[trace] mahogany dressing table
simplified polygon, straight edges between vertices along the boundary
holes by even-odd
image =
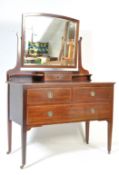
[[[22,161],[21,168],[23,168],[26,163],[26,151],[27,131],[32,128],[45,125],[85,121],[86,143],[89,143],[89,127],[90,121],[98,120],[101,121],[107,121],[108,127],[108,142],[107,144],[108,154],[111,150],[112,133],[113,113],[113,93],[114,83],[95,83],[91,82],[91,76],[88,71],[83,68],[81,57],[81,44],[82,38],[80,38],[78,42],[79,24],[79,20],[63,16],[42,13],[38,14],[35,13],[31,14],[24,14],[22,21],[22,38],[18,38],[17,63],[15,68],[7,72],[8,94],[8,153],[11,153],[12,135],[12,122],[15,122],[21,126],[22,152]]]

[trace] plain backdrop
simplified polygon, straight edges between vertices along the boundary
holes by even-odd
[[[69,174],[68,175],[90,174],[94,175],[107,174],[114,175],[119,174],[118,164],[119,160],[119,109],[118,105],[119,97],[119,25],[119,19],[118,0],[0,0],[0,170],[1,174],[24,175],[39,174],[44,175],[48,174],[57,175]],[[114,107],[114,121],[113,130],[112,151],[110,155],[107,154],[107,122],[91,122],[90,135],[90,142],[87,146],[85,142],[84,123],[67,124],[46,126],[39,128],[33,128],[28,132],[27,147],[27,164],[24,170],[20,170],[21,158],[21,139],[20,135],[21,131],[19,126],[17,124],[13,124],[13,152],[9,155],[6,154],[7,148],[7,100],[6,77],[6,71],[14,67],[16,63],[16,33],[21,33],[21,14],[27,12],[43,12],[63,15],[75,18],[80,20],[80,34],[83,38],[82,45],[82,58],[84,67],[89,70],[92,75],[92,81],[99,82],[115,82]]]

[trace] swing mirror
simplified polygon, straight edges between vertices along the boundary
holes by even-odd
[[[46,14],[42,13],[44,14],[25,14],[23,15],[22,24],[22,34],[21,51],[22,63],[22,67],[27,68],[37,68],[46,70],[63,70],[68,69],[77,70],[78,66],[77,53],[78,40],[79,26],[79,20],[78,20],[71,18],[62,16],[50,14]]]

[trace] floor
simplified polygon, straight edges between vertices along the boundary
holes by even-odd
[[[93,175],[107,174],[114,175],[119,174],[118,164],[119,160],[119,138],[116,137],[118,127],[115,125],[113,132],[113,138],[112,151],[110,155],[107,152],[107,122],[100,122],[91,122],[90,133],[90,143],[87,145],[85,142],[84,127],[84,123],[65,124],[59,125],[44,126],[40,128],[34,128],[28,131],[27,146],[27,164],[23,170],[20,169],[21,157],[21,150],[20,146],[21,142],[20,137],[20,128],[17,124],[13,124],[13,152],[9,155],[6,154],[7,148],[7,140],[2,138],[3,142],[1,148],[1,152],[0,156],[1,161],[0,172],[3,172],[4,175],[9,173],[13,175],[15,174],[19,175],[20,174],[24,175],[31,174],[35,174],[35,175],[39,174],[46,175],[46,174],[59,175],[63,174],[76,175],[82,174],[84,175],[89,174]]]

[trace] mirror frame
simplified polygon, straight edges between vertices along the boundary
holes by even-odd
[[[24,70],[41,71],[79,71],[78,68],[79,70],[78,63],[78,45],[79,29],[79,20],[72,18],[64,16],[54,14],[44,13],[26,13],[22,15],[22,33],[21,50],[21,66],[22,68],[20,69]],[[75,55],[74,57],[75,61],[74,59],[75,63],[74,66],[64,66],[60,65],[62,66],[52,65],[24,65],[24,60],[25,44],[25,31],[26,27],[25,22],[26,17],[34,17],[37,16],[42,16],[58,18],[68,20],[76,23],[76,29],[75,36],[76,34],[75,45]]]

